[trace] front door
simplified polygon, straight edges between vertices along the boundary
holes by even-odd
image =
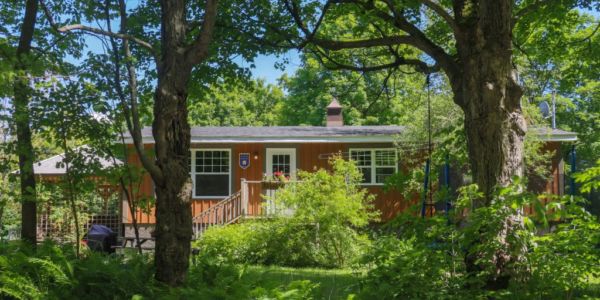
[[[294,180],[296,177],[296,148],[267,148],[266,153],[266,173],[268,177],[273,178],[274,175],[279,176],[283,176],[289,180]],[[277,188],[264,189],[263,193],[266,197],[266,214],[268,215],[276,212],[280,212],[286,213],[287,209],[282,211],[281,209],[277,210],[276,205],[276,198]]]

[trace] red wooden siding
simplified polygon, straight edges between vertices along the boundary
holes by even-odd
[[[226,149],[231,149],[231,165],[232,171],[231,194],[241,189],[241,180],[261,181],[265,170],[265,157],[267,148],[296,148],[296,164],[298,169],[309,171],[320,168],[329,169],[327,155],[342,152],[347,157],[350,148],[378,148],[393,147],[392,144],[368,144],[364,143],[352,144],[330,143],[275,144],[249,143],[242,144],[192,144],[192,149],[207,149],[211,148]],[[376,196],[374,203],[375,208],[381,212],[381,221],[389,220],[413,204],[419,202],[417,194],[413,199],[405,200],[398,191],[385,192],[382,186],[364,186],[368,191]],[[248,185],[249,201],[248,214],[253,215],[260,214],[262,200],[260,183],[252,183]],[[546,182],[545,191],[559,194],[560,160],[560,153],[557,153],[553,159],[552,168],[552,178]],[[193,199],[191,203],[194,217],[223,199]],[[141,192],[145,195],[154,195],[151,177],[146,173],[141,186]],[[154,209],[148,214],[138,211],[138,222],[142,224],[155,224]],[[250,166],[243,170],[239,165],[239,153],[250,153]],[[140,165],[140,161],[132,148],[128,160],[132,164]],[[560,143],[548,143],[545,149],[559,152]],[[127,212],[124,219],[124,223],[131,223],[131,215],[125,203],[122,211]],[[153,145],[146,145],[147,150]]]

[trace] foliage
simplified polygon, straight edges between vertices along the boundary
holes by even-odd
[[[334,156],[329,161],[331,173],[324,169],[309,171],[298,171],[298,183],[291,183],[277,191],[274,201],[285,207],[293,209],[293,219],[306,224],[319,224],[322,230],[329,226],[340,225],[349,225],[357,227],[365,226],[376,217],[378,213],[371,211],[374,196],[369,194],[366,189],[360,187],[362,174],[352,161],[347,161],[338,156]]]
[[[190,99],[189,112],[190,125],[209,126],[272,126],[278,124],[281,118],[279,114],[282,100],[284,96],[283,92],[277,85],[267,84],[262,80],[245,80],[239,79],[232,82],[220,82],[212,84],[206,94],[202,95],[203,99]]]
[[[420,219],[408,213],[400,216],[382,228],[371,249],[363,258],[363,263],[370,270],[362,283],[361,295],[383,299],[408,298],[463,298],[467,299],[489,297],[519,299],[543,298],[548,299],[569,299],[575,296],[599,296],[591,287],[591,280],[598,276],[600,252],[597,246],[600,241],[600,225],[597,219],[585,211],[578,200],[567,197],[559,198],[525,192],[517,179],[517,184],[497,190],[491,204],[483,207],[476,206],[482,196],[475,186],[468,186],[462,189],[459,203],[450,222],[440,216],[435,216],[429,219]],[[494,291],[488,289],[490,278],[498,279],[504,276],[509,282],[508,288]],[[499,269],[504,270],[505,274],[498,273]],[[544,205],[546,199],[552,200]],[[469,209],[468,215],[462,215]],[[530,213],[522,215],[525,210]],[[511,224],[506,222],[521,222]]]
[[[210,257],[217,261],[235,263],[275,265],[301,267],[341,267],[350,265],[368,243],[366,237],[360,234],[357,229],[364,227],[376,216],[370,209],[371,196],[364,190],[359,188],[361,174],[353,163],[338,159],[331,159],[332,174],[322,169],[312,173],[306,172],[299,172],[299,182],[291,182],[276,192],[276,207],[284,207],[279,216],[266,220],[250,221],[208,229],[196,243],[202,257]]]
[[[536,236],[532,239],[534,244],[533,251],[529,256],[530,264],[532,268],[530,278],[525,286],[530,295],[540,298],[556,298],[571,299],[586,290],[590,285],[592,278],[600,277],[600,266],[598,262],[600,258],[600,225],[597,219],[584,210],[577,200],[566,199],[556,205],[565,205],[562,209],[557,212],[564,221],[554,225],[550,234]]]
[[[307,125],[320,126],[325,124],[325,108],[335,97],[343,107],[344,124],[351,125],[375,125],[398,124],[405,115],[404,111],[406,107],[411,106],[413,99],[419,99],[421,81],[423,80],[417,75],[392,74],[388,72],[378,72],[363,74],[347,71],[334,71],[324,68],[319,62],[315,56],[307,53],[302,56],[302,66],[291,76],[284,75],[281,79],[281,85],[289,94],[283,99],[281,125]]]
[[[594,163],[600,150],[600,127],[597,121],[600,108],[599,80],[597,75],[600,37],[598,33],[598,14],[581,2],[580,9],[571,9],[569,1],[559,4],[545,5],[531,12],[523,21],[518,23],[514,31],[515,55],[515,63],[519,66],[522,83],[525,88],[525,107],[529,102],[537,111],[537,105],[544,100],[552,104],[552,95],[555,91],[557,115],[556,120],[559,128],[578,132],[578,155],[583,166],[589,166]],[[532,124],[549,126],[551,119],[529,118]],[[528,3],[524,0],[522,6]]]
[[[244,276],[247,278],[257,278],[255,285],[258,289],[271,290],[275,289],[280,290],[284,287],[290,286],[293,282],[298,281],[302,282],[302,285],[307,285],[308,282],[312,282],[313,292],[311,296],[315,299],[350,299],[358,290],[358,279],[363,276],[362,270],[350,269],[326,269],[304,268],[296,268],[273,266],[252,265],[247,267]]]
[[[600,159],[596,161],[596,165],[591,167],[580,173],[574,175],[577,182],[583,184],[580,188],[582,193],[589,193],[595,190],[600,190]]]
[[[345,266],[353,262],[356,258],[368,244],[366,238],[345,227],[334,227],[327,232],[317,230],[316,226],[291,222],[286,218],[276,218],[271,220],[259,221],[247,221],[222,227],[215,227],[207,230],[193,246],[199,249],[198,257],[222,264],[252,264],[273,265],[297,267],[324,267],[328,268]],[[335,252],[332,239],[337,247],[340,243],[344,247]]]
[[[17,299],[72,299],[84,297],[93,294],[100,298],[128,298],[137,293],[145,291],[152,278],[149,271],[151,267],[146,261],[144,257],[134,257],[126,261],[116,258],[90,253],[84,258],[80,260],[75,259],[74,249],[70,246],[60,246],[47,242],[34,251],[25,245],[13,244],[0,244],[0,267],[2,274],[0,281],[0,295],[9,295]]]
[[[180,288],[169,288],[153,280],[153,269],[152,262],[147,255],[122,256],[110,256],[86,252],[83,257],[77,259],[71,245],[61,246],[47,242],[34,251],[29,246],[18,243],[0,243],[0,298],[21,299],[82,299],[93,295],[94,299],[302,299],[321,298],[318,281],[337,278],[339,271],[296,271],[301,277],[296,279],[270,276],[271,272],[288,271],[283,269],[264,269],[255,266],[249,271],[243,266],[214,264],[209,261],[196,261],[191,267],[186,283]]]
[[[252,298],[265,300],[270,299],[275,299],[280,300],[285,299],[296,300],[309,299],[307,300],[314,299],[312,296],[315,288],[319,285],[306,280],[300,280],[296,281],[292,281],[289,285],[275,288],[275,289],[269,291],[262,288],[258,288],[252,291],[250,295]]]
[[[362,282],[363,287],[360,297],[366,299],[455,299],[463,293],[461,286],[464,280],[464,271],[453,269],[453,265],[445,249],[436,249],[430,245],[426,245],[415,239],[400,239],[390,236],[384,236],[376,240],[373,248],[364,258],[365,263],[372,264],[376,267],[369,271],[368,275]]]

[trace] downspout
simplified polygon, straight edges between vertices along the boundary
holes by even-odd
[[[575,174],[577,170],[576,163],[576,150],[575,145],[572,146],[571,155],[571,164],[570,183],[570,192],[571,196],[575,196],[576,194],[576,189],[575,178],[574,174]]]

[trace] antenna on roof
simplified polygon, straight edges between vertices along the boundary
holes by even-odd
[[[550,107],[547,101],[543,101],[538,104],[538,105],[540,112],[543,118],[546,119],[550,117],[551,115]]]
[[[552,129],[556,129],[556,89],[554,89],[552,93]]]
[[[550,105],[547,101],[543,101],[538,104],[538,107],[543,118],[546,119],[551,117],[552,119],[551,118],[552,129],[556,129],[556,90],[552,90],[552,107],[550,107]]]

